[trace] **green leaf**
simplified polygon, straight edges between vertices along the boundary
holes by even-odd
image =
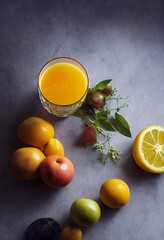
[[[115,130],[111,124],[108,118],[104,117],[100,117],[102,118],[99,118],[99,122],[104,129],[108,131],[115,131]]]
[[[104,88],[113,80],[111,79],[106,79],[108,80],[104,80],[100,82],[95,86],[92,88],[92,91],[100,90],[100,91],[104,90]]]
[[[115,130],[112,125],[109,119],[108,114],[104,108],[100,108],[102,109],[95,110],[95,113],[99,122],[102,128],[103,127],[105,130],[110,131],[115,131]]]
[[[95,120],[94,122],[94,126],[98,129],[102,128],[101,127],[99,120]]]
[[[117,111],[115,114],[115,126],[116,130],[120,132],[122,134],[128,137],[132,137],[131,136],[130,128],[128,123],[122,115],[120,115]]]

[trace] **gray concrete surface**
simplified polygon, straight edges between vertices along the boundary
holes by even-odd
[[[1,106],[0,123],[1,130],[0,147],[0,240],[23,240],[25,230],[30,223],[39,217],[51,217],[57,220],[62,227],[70,223],[69,214],[69,208],[73,201],[79,197],[90,198],[99,201],[102,211],[102,217],[97,225],[83,230],[83,240],[162,240],[164,235],[163,221],[164,217],[164,206],[163,202],[164,196],[164,175],[155,175],[144,172],[137,167],[132,158],[132,143],[137,133],[143,128],[149,125],[156,124],[163,125],[164,112],[163,108],[164,100],[164,2],[159,0],[141,1],[120,0],[112,1],[76,1],[70,0],[56,1],[34,0],[23,1],[19,0],[9,1],[0,1],[0,7],[0,102]],[[99,161],[99,154],[91,149],[85,149],[76,145],[76,141],[82,131],[83,123],[78,119],[71,117],[63,119],[58,119],[46,112],[41,105],[37,91],[37,76],[42,65],[52,58],[61,56],[68,56],[76,59],[84,65],[88,72],[91,86],[104,79],[112,78],[114,86],[118,89],[122,96],[129,96],[128,101],[129,107],[121,112],[131,125],[132,138],[130,139],[116,133],[112,134],[112,142],[115,147],[121,150],[121,159],[116,165],[110,162],[104,167]],[[9,170],[9,163],[12,152],[21,146],[16,136],[16,128],[21,121],[30,116],[38,116],[47,119],[55,126],[57,138],[63,142],[66,156],[73,160],[75,167],[75,177],[71,184],[65,188],[60,190],[49,189],[39,181],[30,182],[18,181],[11,174]],[[98,199],[98,192],[102,182],[109,178],[121,178],[127,182],[131,190],[131,198],[129,204],[120,210],[113,210],[105,208]]]

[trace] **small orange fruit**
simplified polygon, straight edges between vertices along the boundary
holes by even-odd
[[[71,226],[67,226],[63,228],[61,232],[60,239],[61,240],[81,240],[82,238],[82,231],[79,227]]]
[[[58,139],[54,138],[52,138],[45,146],[43,151],[45,155],[45,156],[56,155],[64,156],[64,149],[63,145]]]
[[[31,146],[40,148],[42,147],[49,142],[50,139],[54,137],[55,133],[54,128],[50,123],[45,120],[41,118],[35,117],[30,117],[32,118],[28,118],[19,125],[17,131],[18,138],[24,143]]]
[[[16,178],[26,180],[31,180],[36,179],[39,175],[39,169],[41,162],[45,159],[45,155],[38,149],[33,147],[25,147],[17,149],[13,154],[12,153],[10,165],[11,171]]]
[[[128,203],[130,199],[130,190],[128,186],[123,180],[117,179],[108,179],[110,180],[106,180],[102,185],[99,192],[100,199],[107,207],[114,208],[118,208],[122,207]]]

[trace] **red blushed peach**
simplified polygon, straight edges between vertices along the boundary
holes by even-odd
[[[63,156],[57,155],[52,155],[47,157],[46,157],[40,166],[40,177],[43,182],[50,187],[55,188],[59,188],[64,187],[70,183],[74,175],[74,166],[71,160]]]
[[[41,163],[45,158],[45,156],[39,149],[32,147],[24,147],[18,149],[13,153],[11,157],[10,168],[12,173],[16,178],[24,180],[32,180],[37,178],[38,176],[39,178],[39,167]]]

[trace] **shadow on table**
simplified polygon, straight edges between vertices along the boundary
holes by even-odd
[[[132,144],[126,151],[124,154],[125,157],[126,155],[126,159],[122,164],[122,170],[126,178],[129,179],[129,182],[132,182],[133,185],[137,184],[136,185],[145,180],[145,181],[150,179],[151,180],[156,179],[161,177],[161,175],[160,174],[156,174],[147,172],[142,169],[135,163],[132,153]]]

